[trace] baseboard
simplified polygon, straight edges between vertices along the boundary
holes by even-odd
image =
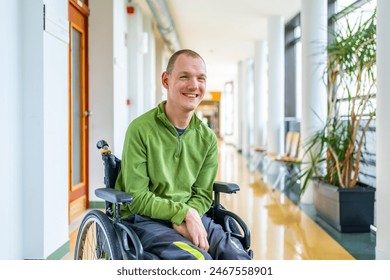
[[[91,201],[89,202],[90,208],[91,209],[105,209],[105,202],[103,201]]]
[[[49,260],[61,260],[64,256],[70,252],[70,241],[67,241],[67,242],[51,254],[45,259]]]

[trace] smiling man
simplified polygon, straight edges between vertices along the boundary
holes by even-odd
[[[206,89],[206,65],[201,56],[192,50],[184,49],[173,54],[168,63],[166,71],[162,75],[162,84],[167,90],[167,100],[162,102],[155,108],[134,120],[129,126],[126,134],[122,158],[122,166],[115,188],[132,194],[134,199],[130,205],[123,206],[122,217],[130,220],[146,251],[153,253],[162,259],[250,259],[239,242],[224,232],[221,226],[216,224],[205,214],[212,204],[212,187],[218,170],[218,152],[216,135],[194,113],[204,96]]]

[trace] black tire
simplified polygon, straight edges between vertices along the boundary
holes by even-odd
[[[121,248],[120,250],[118,239],[112,223],[106,214],[98,210],[91,210],[84,218],[80,226],[76,242],[74,260],[118,260],[122,259]]]

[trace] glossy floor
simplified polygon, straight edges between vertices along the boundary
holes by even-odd
[[[254,252],[254,258],[260,260],[349,260],[355,258],[348,252],[293,202],[289,199],[285,193],[271,187],[272,179],[268,184],[263,181],[259,172],[250,172],[246,160],[238,154],[232,146],[221,144],[220,149],[220,170],[217,180],[235,182],[240,185],[241,190],[233,195],[224,196],[221,200],[225,207],[236,213],[245,220],[251,231],[252,248]]]
[[[217,180],[237,183],[242,189],[234,195],[222,195],[221,200],[224,207],[238,214],[247,224],[251,231],[251,247],[254,252],[254,259],[261,260],[350,260],[355,258],[320,225],[309,215],[289,199],[286,193],[271,188],[272,180],[267,183],[261,179],[262,175],[258,171],[250,172],[246,159],[236,152],[234,147],[221,143],[220,148],[219,169]],[[70,230],[71,251],[65,259],[73,258],[73,251],[79,220],[72,223]]]

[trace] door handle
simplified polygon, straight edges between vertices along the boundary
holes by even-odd
[[[84,110],[84,115],[85,117],[89,117],[93,115],[93,112],[91,111],[86,110],[85,112]]]

